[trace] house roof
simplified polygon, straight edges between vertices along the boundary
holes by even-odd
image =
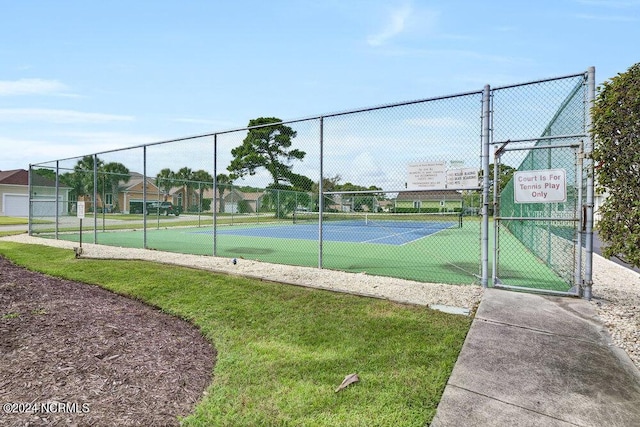
[[[401,201],[406,200],[450,200],[457,201],[462,200],[462,194],[454,190],[432,190],[430,191],[412,191],[400,192],[396,199]]]
[[[29,186],[29,171],[22,169],[14,169],[16,170],[0,171],[0,184],[11,185],[18,185]],[[55,187],[55,181],[49,179],[35,173],[32,176],[32,185],[42,186],[46,186]]]
[[[19,170],[0,171],[0,184],[28,185],[28,175],[27,171],[22,169],[17,169]]]
[[[243,192],[239,191],[239,192],[242,196],[244,200],[257,200],[263,196],[264,196],[264,192]]]
[[[124,192],[133,191],[142,191],[142,184],[144,180],[144,175],[137,172],[130,172],[129,175],[130,177],[128,182],[121,181],[119,182],[120,191],[126,191]],[[151,186],[157,188],[155,184],[155,178],[151,177],[146,177],[147,187]]]
[[[236,195],[242,199],[250,200],[254,200],[258,198],[264,193],[244,193],[235,187],[229,188],[225,186],[222,196],[223,199],[227,198],[232,193]],[[203,193],[203,198],[213,198],[213,188],[207,188]],[[247,194],[254,194],[258,195],[255,198],[251,197],[247,198],[244,196]],[[216,192],[216,201],[219,197],[219,192]]]

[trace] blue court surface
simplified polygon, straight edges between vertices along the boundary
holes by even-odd
[[[329,241],[397,245],[403,245],[431,235],[446,229],[458,227],[456,222],[438,222],[432,223],[412,224],[409,228],[405,225],[383,224],[374,226],[368,225],[324,225],[322,232],[323,240]],[[268,226],[248,226],[244,225],[224,227],[218,227],[217,236],[229,235],[267,238],[313,240],[317,241],[319,237],[318,224],[281,224]],[[195,231],[191,233],[204,234],[213,234],[212,230],[205,231]]]

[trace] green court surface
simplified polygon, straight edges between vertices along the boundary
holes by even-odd
[[[393,277],[424,282],[469,285],[480,283],[480,219],[465,219],[461,228],[449,228],[399,245],[358,242],[323,240],[321,258],[319,241],[300,238],[281,238],[225,234],[224,231],[234,227],[259,229],[265,225],[252,224],[228,226],[220,226],[215,245],[217,256],[237,259],[239,263],[244,259],[280,264],[314,267],[318,267],[322,257],[322,268],[351,272]],[[499,271],[504,284],[524,286],[541,289],[566,291],[570,287],[514,238],[504,234],[500,236],[502,243],[508,242],[509,251],[501,253]],[[146,235],[147,249],[198,255],[214,255],[214,241],[211,227],[165,227],[161,228],[148,228]],[[97,231],[97,243],[112,246],[143,248],[144,242],[143,230]],[[79,241],[79,232],[59,233],[59,239]],[[94,243],[94,231],[90,229],[83,232],[83,243]],[[297,227],[283,223],[282,227]],[[39,237],[52,237],[42,233]],[[490,247],[490,260],[494,249]],[[490,246],[494,242],[490,236]]]

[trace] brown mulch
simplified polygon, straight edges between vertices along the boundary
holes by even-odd
[[[160,426],[179,425],[179,417],[187,416],[201,398],[212,377],[216,351],[194,326],[140,302],[120,296],[98,287],[55,278],[25,270],[0,257],[0,405],[0,426],[78,425],[105,426]],[[7,403],[27,403],[7,408]],[[26,410],[30,413],[12,413]]]

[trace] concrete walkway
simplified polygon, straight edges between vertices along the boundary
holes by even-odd
[[[566,297],[545,296],[490,289],[485,293],[431,426],[640,426],[640,373],[625,353],[612,344],[592,305],[585,300]]]

